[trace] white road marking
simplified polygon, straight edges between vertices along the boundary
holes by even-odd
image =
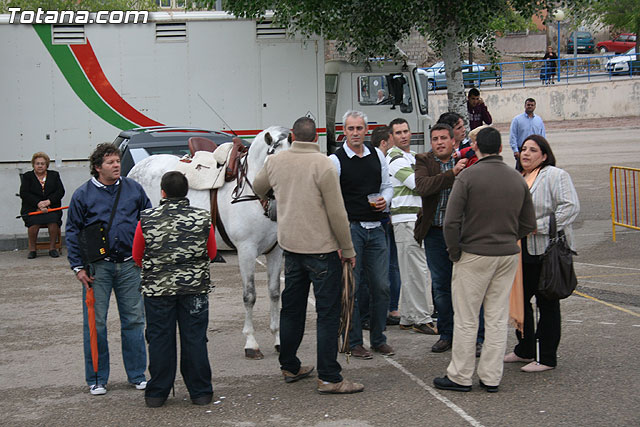
[[[398,362],[389,357],[384,357],[385,361],[386,361],[406,375],[434,397],[451,409],[471,425],[477,427],[482,427],[483,425],[464,411],[464,410],[438,392],[408,370]],[[366,345],[369,345],[368,341]]]
[[[634,327],[640,327],[640,324],[634,324],[636,325],[631,325]]]
[[[581,323],[582,323],[582,320],[579,320],[567,319],[566,322]]]
[[[599,324],[606,325],[615,325],[618,323],[606,322],[598,322]]]
[[[384,360],[406,375],[412,380],[422,387],[422,388],[451,409],[471,425],[475,427],[483,427],[483,425],[468,414],[464,410],[442,395],[408,370],[398,362],[389,357],[383,357]],[[315,306],[315,300],[310,294],[308,301]],[[364,344],[370,347],[370,341],[363,337]]]

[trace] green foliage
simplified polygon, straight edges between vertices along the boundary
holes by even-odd
[[[531,17],[526,18],[512,10],[508,13],[495,17],[489,24],[490,28],[495,32],[503,34],[509,32],[516,32],[529,30],[532,31],[536,30],[537,28]]]
[[[593,5],[593,11],[605,25],[610,25],[612,28],[621,32],[636,32],[640,26],[640,2],[637,0],[600,0]]]
[[[0,13],[8,13],[9,7],[17,7],[23,10],[36,10],[40,8],[44,10],[86,10],[92,12],[100,10],[145,10],[150,11],[158,9],[154,0],[34,0],[0,0]]]

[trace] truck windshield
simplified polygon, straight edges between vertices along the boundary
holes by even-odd
[[[408,76],[402,73],[393,73],[386,75],[378,74],[374,75],[370,74],[358,76],[358,100],[360,105],[364,106],[366,105],[391,106],[391,109],[395,109],[395,106],[400,106],[401,113],[409,113],[413,110],[410,86],[408,80]]]
[[[428,90],[429,86],[428,81],[428,74],[424,70],[416,68],[414,70],[414,74],[415,84],[417,92],[418,104],[421,114],[428,114]]]

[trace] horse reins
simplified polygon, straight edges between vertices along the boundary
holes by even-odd
[[[248,171],[247,154],[237,157],[238,166],[237,170],[236,185],[231,195],[232,199],[231,204],[248,201],[260,200],[260,198],[256,195],[252,185],[248,178]],[[227,234],[218,210],[217,201],[217,197],[218,189],[211,189],[210,192],[211,217],[213,222],[225,244],[234,250],[237,249]],[[281,145],[281,141],[275,141],[267,151],[267,156],[274,154],[276,149]],[[248,186],[254,194],[252,195],[241,195],[246,187]],[[272,252],[278,244],[277,240],[274,245],[270,248],[264,254]],[[266,214],[267,210],[266,205],[262,204]]]
[[[245,154],[237,159],[238,165],[237,171],[236,186],[232,193],[232,204],[246,201],[261,200],[256,194],[251,183],[247,178],[248,172],[247,154]],[[267,151],[267,156],[274,154],[276,150],[281,144],[280,139],[271,145]],[[252,195],[242,195],[246,187],[247,185],[254,194]]]

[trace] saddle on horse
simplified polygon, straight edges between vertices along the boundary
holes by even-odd
[[[240,138],[234,137],[231,143],[226,143],[219,145],[207,138],[201,137],[193,137],[188,140],[188,144],[191,156],[182,158],[176,166],[176,170],[182,172],[187,178],[190,188],[198,190],[207,190],[220,188],[226,182],[230,182],[237,177],[240,161],[248,150]]]

